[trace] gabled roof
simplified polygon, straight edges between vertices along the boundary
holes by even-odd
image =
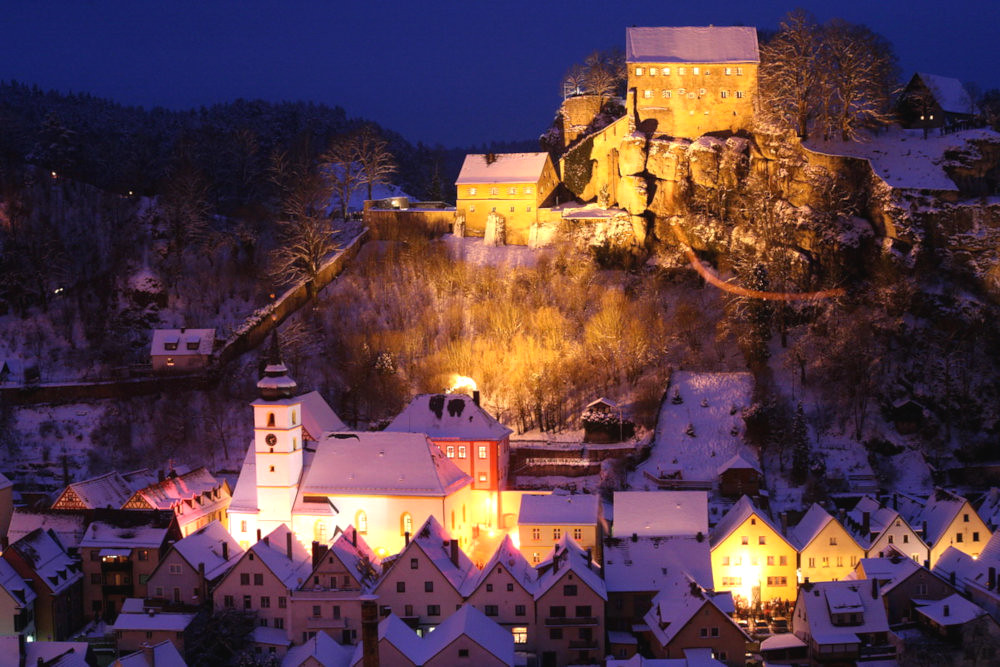
[[[717,473],[720,475],[729,470],[746,469],[750,469],[762,474],[762,469],[754,456],[742,446],[733,456],[719,467]]]
[[[518,521],[519,525],[597,525],[600,499],[596,494],[541,495],[533,494],[524,494],[521,499]]]
[[[958,594],[954,594],[943,599],[924,603],[915,601],[916,611],[937,624],[945,627],[965,624],[987,614],[984,609]]]
[[[20,608],[25,608],[32,604],[36,598],[36,594],[32,589],[25,581],[13,568],[6,560],[0,558],[0,588],[3,588]]]
[[[257,500],[255,444],[251,443],[248,447],[232,496],[229,507],[229,512],[255,513],[259,511]]]
[[[121,526],[102,521],[93,521],[88,527],[79,545],[84,548],[119,548],[123,549],[146,548],[150,549],[159,547],[163,544],[169,533],[170,526],[161,526],[157,523],[150,523],[132,526]]]
[[[948,528],[964,508],[971,514],[976,513],[965,498],[945,489],[936,488],[927,499],[921,510],[913,518],[910,526],[926,523],[926,530],[923,539],[929,545],[934,545],[943,537]]]
[[[87,528],[86,518],[82,512],[53,510],[26,510],[22,508],[15,508],[8,531],[8,539],[12,542],[19,540],[38,528],[54,531],[61,545],[66,549],[78,548]]]
[[[503,153],[494,155],[495,160],[487,163],[487,156],[483,154],[467,154],[455,185],[470,184],[509,183],[537,183],[541,177],[546,163],[549,159],[548,153],[540,152],[538,153]]]
[[[350,663],[356,648],[352,645],[346,646],[339,644],[323,631],[318,631],[314,636],[304,643],[290,648],[281,663],[281,667],[300,667],[310,660],[323,667],[347,667]]]
[[[199,500],[203,494],[209,494],[219,488],[221,496],[228,495],[228,484],[223,480],[218,480],[203,466],[192,471],[181,474],[171,474],[164,479],[136,491],[128,502],[132,503],[142,501],[154,509],[171,510],[180,503],[188,501],[195,510],[200,506]]]
[[[457,564],[451,561],[451,552],[453,543],[457,543],[457,539],[453,539],[433,515],[430,515],[413,537],[408,548],[419,548],[459,594],[466,589],[466,580],[477,578],[479,571],[461,548],[457,548]]]
[[[377,582],[382,570],[382,562],[378,555],[371,549],[353,526],[349,525],[346,529],[335,537],[328,553],[336,557],[345,568],[354,575],[361,584],[364,590],[368,590]]]
[[[464,394],[423,394],[415,397],[410,403],[384,430],[390,432],[423,433],[435,439],[478,440],[501,440],[510,434],[511,430],[500,423],[474,402],[472,398]]]
[[[991,487],[984,496],[977,510],[980,516],[991,530],[996,531],[1000,526],[1000,488],[995,487]]]
[[[714,586],[708,538],[700,540],[689,537],[637,537],[635,541],[628,537],[607,539],[603,545],[604,579],[608,592],[618,592],[659,591],[669,578],[681,573],[686,575],[704,587],[710,588]]]
[[[801,602],[805,607],[808,632],[818,644],[843,643],[860,643],[857,633],[887,632],[889,628],[885,608],[881,598],[870,594],[871,586],[866,582],[846,580],[834,582],[818,582],[800,586],[796,608]],[[844,626],[834,625],[831,619],[831,613],[862,613],[863,621],[858,625]],[[797,635],[800,629],[796,626]]]
[[[53,594],[60,594],[84,576],[77,560],[67,554],[54,535],[39,528],[11,544],[8,548],[19,554],[24,561],[37,575],[34,580],[41,583]]]
[[[417,665],[422,664],[425,650],[423,640],[401,619],[392,612],[378,624],[378,639],[380,643],[384,640],[394,647],[404,656]],[[354,648],[351,665],[361,665],[363,658],[363,643],[359,642]]]
[[[250,547],[249,551],[256,555],[261,561],[284,586],[291,590],[297,589],[302,582],[306,581],[312,570],[312,563],[311,556],[294,536],[286,524],[281,524],[264,538]],[[288,555],[289,535],[291,535],[291,559]]]
[[[741,633],[746,634],[729,616],[725,609],[733,607],[731,593],[714,594],[703,588],[686,575],[678,573],[668,579],[652,601],[652,606],[643,619],[661,646],[667,647],[682,629],[707,605],[715,607],[734,627],[739,628]],[[715,599],[728,597],[728,601]]]
[[[236,541],[219,521],[214,521],[175,543],[172,548],[196,571],[200,563],[204,563],[206,578],[211,581],[223,575],[240,560],[244,552]],[[228,560],[223,558],[223,543],[228,545]]]
[[[748,26],[709,26],[705,27],[631,27],[626,29],[626,62],[679,63],[759,63],[758,42],[756,28]]]
[[[798,551],[804,550],[830,523],[837,521],[826,510],[816,503],[813,503],[797,525],[790,529],[789,534],[790,541]]]
[[[89,667],[88,656],[89,646],[88,642],[52,641],[35,641],[24,644],[24,665],[32,667],[41,664],[50,667]],[[19,655],[19,638],[15,636],[0,637],[0,655],[15,656]],[[19,664],[14,660],[14,664]]]
[[[937,560],[932,570],[934,574],[949,580],[952,574],[955,578],[956,586],[962,591],[968,593],[970,588],[978,589],[980,593],[984,592],[991,597],[1000,598],[1000,592],[995,588],[989,591],[989,568],[1000,571],[1000,540],[999,533],[995,533],[986,546],[978,559],[951,546],[947,547]]]
[[[676,536],[694,536],[701,532],[704,537],[708,534],[708,494],[703,491],[634,491],[624,492],[616,491],[613,496],[614,510],[614,521],[613,530],[616,537],[626,538],[633,534],[651,537]]]
[[[72,483],[67,486],[52,505],[56,506],[77,501],[87,508],[109,508],[118,509],[128,500],[138,487],[127,482],[119,472],[112,471],[90,479]]]
[[[590,559],[587,553],[570,537],[568,533],[564,533],[561,539],[554,547],[545,561],[538,566],[538,585],[535,595],[536,602],[540,598],[562,578],[566,571],[571,571],[578,576],[580,580],[603,599],[607,600],[607,591],[605,583],[596,566]]]
[[[150,647],[148,651],[141,650],[119,658],[113,664],[117,667],[187,667],[186,663],[174,645],[170,640],[165,640]]]
[[[899,512],[890,508],[886,507],[870,496],[863,496],[857,503],[854,508],[847,513],[847,521],[845,527],[862,549],[869,549],[876,540],[898,519],[906,521]],[[864,534],[863,527],[863,518],[866,511],[869,515],[869,534]]]
[[[151,608],[145,608],[140,604],[137,608],[128,608],[124,606],[111,627],[115,631],[165,631],[181,633],[189,626],[196,616],[196,613],[168,612]]]
[[[944,112],[974,115],[978,110],[975,106],[971,97],[959,79],[921,72],[917,72],[915,76],[920,78],[933,95],[935,100]]]
[[[505,664],[514,666],[514,641],[510,631],[500,626],[472,605],[464,604],[461,608],[447,618],[423,639],[424,661],[428,661],[462,636],[466,636]]]
[[[340,494],[353,495],[446,496],[471,483],[472,479],[447,458],[425,435],[416,433],[358,432],[343,432],[325,436],[316,446],[316,453],[304,474],[300,494],[335,495]]]
[[[154,329],[151,346],[151,355],[168,355],[173,356],[196,355],[208,355],[212,353],[215,340],[216,329]],[[173,349],[167,349],[167,345],[177,346]],[[196,346],[193,350],[190,346]]]
[[[523,555],[514,545],[509,535],[505,535],[488,563],[479,571],[477,575],[468,579],[463,597],[467,598],[480,588],[490,574],[498,567],[505,569],[529,594],[533,595],[537,586],[537,571],[531,566]]]
[[[588,410],[599,405],[604,405],[610,408],[616,409],[618,408],[618,404],[610,399],[604,397],[600,397],[588,403],[585,407],[585,410]]]
[[[313,440],[320,440],[327,432],[342,431],[348,428],[323,398],[317,390],[297,397],[301,405],[301,422],[304,429]]]
[[[762,511],[755,506],[748,496],[743,495],[722,518],[711,531],[710,538],[710,544],[713,549],[723,541],[748,519],[752,516],[756,517],[783,539],[788,542],[781,532]]]
[[[883,593],[888,591],[922,568],[910,558],[898,556],[875,558],[861,558],[860,565],[865,579],[872,579],[880,582]]]

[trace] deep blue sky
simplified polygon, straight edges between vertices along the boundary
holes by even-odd
[[[843,0],[839,2],[754,0],[738,2],[705,0],[689,3],[654,1],[569,2],[544,0],[510,2],[409,0],[247,1],[30,1],[10,0],[0,14],[0,77],[67,91],[88,92],[129,104],[184,108],[239,98],[311,100],[344,106],[350,116],[365,116],[416,141],[457,146],[496,140],[535,138],[547,127],[558,104],[559,81],[568,66],[595,49],[623,46],[626,25],[754,25],[773,28],[789,9],[801,5],[823,20],[836,16],[871,27],[893,41],[904,73],[921,70],[976,82],[983,88],[1000,87],[1000,0]]]

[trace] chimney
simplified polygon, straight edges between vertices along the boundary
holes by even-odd
[[[262,538],[262,533],[260,528],[259,527],[256,531],[257,542],[260,542]]]
[[[363,656],[362,667],[380,667],[378,648],[378,608],[375,600],[363,600],[361,606],[362,644]]]
[[[292,544],[293,536],[290,530],[286,535],[286,550],[287,556],[289,560],[293,560],[292,548]]]
[[[265,535],[263,538],[263,541],[266,546],[269,546],[269,535]]]
[[[988,568],[988,590],[993,590],[996,588],[997,580],[997,572],[996,567],[992,566]]]
[[[631,537],[631,541],[635,544],[638,540],[638,536],[636,532],[633,532]]]
[[[322,559],[322,555],[320,551],[320,543],[314,540],[311,544],[312,563],[312,567],[315,568],[319,563]]]
[[[405,531],[404,534],[404,546],[407,546],[410,542],[410,540],[411,536],[409,531]]]
[[[871,591],[873,599],[877,600],[879,596],[879,583],[877,578],[872,578],[872,584]]]
[[[943,615],[947,618],[950,614],[950,609],[949,605],[945,604],[943,607]]]
[[[480,394],[479,390],[474,390],[472,396],[473,403],[478,407],[481,405],[480,400]]]
[[[593,556],[592,554],[593,550],[591,546],[586,549],[586,553],[587,563],[588,569],[592,569],[592,564]]]
[[[838,519],[842,526],[845,525],[846,519],[846,508],[839,508],[837,513],[838,515]]]
[[[779,515],[781,529],[782,535],[788,535],[788,516],[787,512],[782,511]]]
[[[862,536],[866,539],[869,537],[871,532],[870,527],[871,526],[870,522],[871,516],[870,512],[866,511],[862,513]]]
[[[222,543],[222,557],[224,561],[228,562],[229,558],[229,547],[228,542],[224,541]]]
[[[454,566],[458,568],[459,562],[459,547],[458,542],[455,538],[450,541],[450,559]]]
[[[357,547],[357,530],[355,527],[352,531],[351,536],[352,547]]]

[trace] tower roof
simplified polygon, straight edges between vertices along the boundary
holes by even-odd
[[[272,400],[293,397],[297,388],[297,384],[288,374],[288,370],[281,359],[277,333],[277,329],[273,330],[267,361],[264,372],[257,384],[261,399]]]

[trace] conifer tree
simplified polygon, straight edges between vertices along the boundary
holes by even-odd
[[[810,450],[808,435],[802,404],[799,403],[793,420],[791,434],[791,444],[793,452],[792,477],[793,484],[802,485],[806,480],[808,473]]]

